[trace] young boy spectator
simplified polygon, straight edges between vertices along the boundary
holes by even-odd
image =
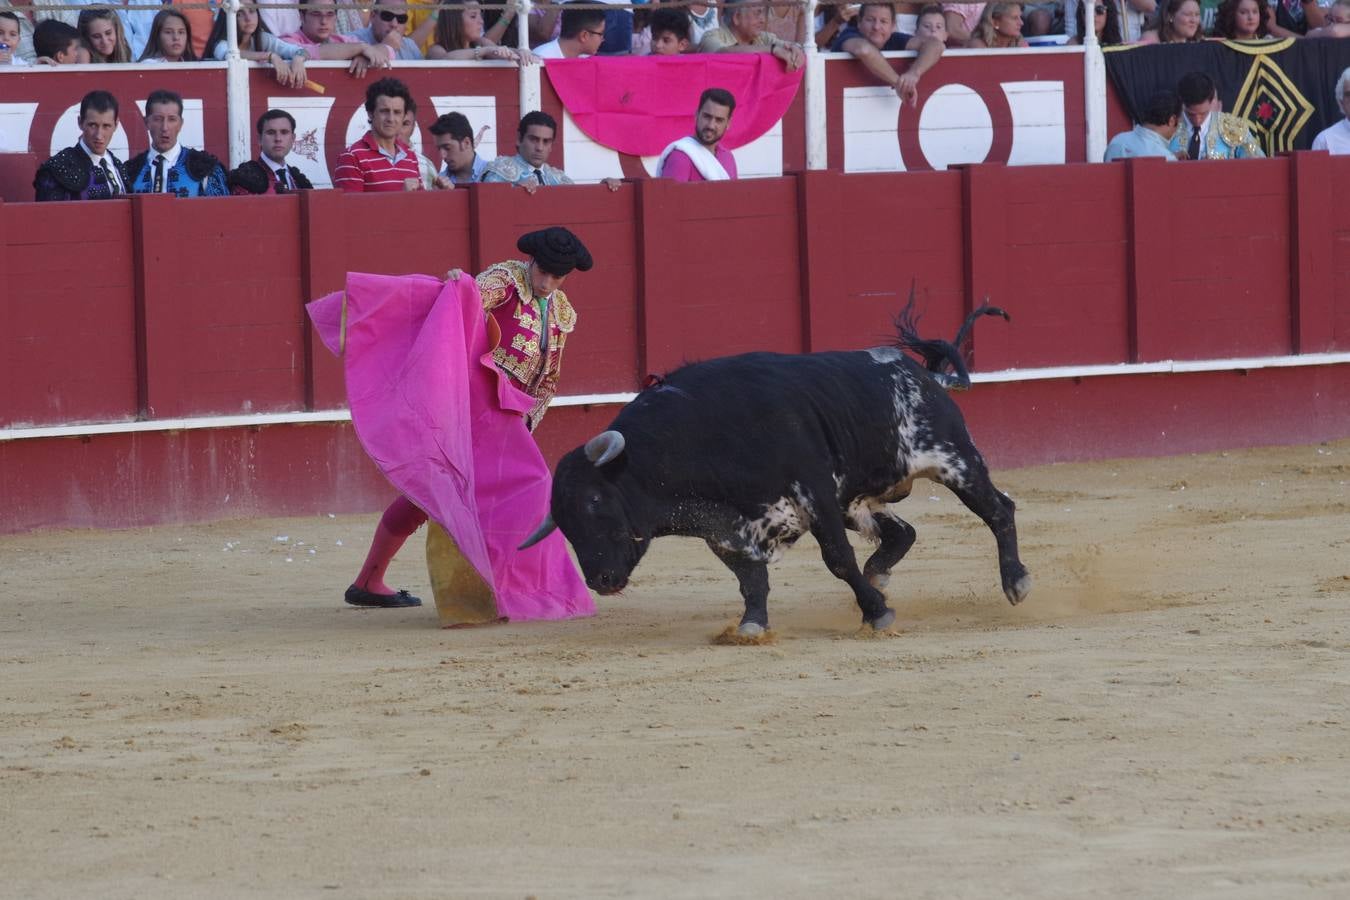
[[[650,55],[676,55],[688,52],[691,43],[689,14],[683,9],[659,8],[652,12],[649,25],[651,36]]]
[[[22,27],[19,14],[7,9],[0,11],[0,65],[27,66],[28,62],[19,54],[22,40]]]
[[[922,8],[916,20],[915,31],[915,37],[924,38],[937,41],[945,46],[949,38],[944,10],[940,4],[930,4]]]
[[[90,59],[87,51],[83,46],[77,29],[59,20],[49,19],[38,23],[34,30],[33,40],[34,50],[40,62],[53,65],[60,65],[88,63]]]

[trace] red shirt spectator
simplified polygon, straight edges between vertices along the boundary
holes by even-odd
[[[399,138],[406,114],[413,106],[411,94],[403,83],[394,78],[383,78],[367,88],[365,108],[370,119],[371,129],[339,157],[334,174],[334,186],[348,192],[372,192],[414,190],[421,187],[421,174],[417,156],[408,144]]]
[[[396,142],[397,152],[392,158],[381,150],[372,131],[367,133],[340,155],[335,171],[334,186],[348,192],[402,191],[406,189],[405,180],[411,178],[421,182],[421,174],[417,159],[408,145],[400,141]]]

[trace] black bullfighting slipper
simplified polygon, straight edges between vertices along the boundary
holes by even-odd
[[[394,594],[381,594],[372,592],[352,584],[345,592],[345,602],[356,607],[375,608],[389,608],[416,607],[422,605],[422,600],[405,590],[401,590]]]

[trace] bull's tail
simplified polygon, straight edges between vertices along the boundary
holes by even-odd
[[[1001,316],[1005,321],[1010,321],[1009,313],[1000,308],[984,303],[969,314],[959,329],[953,342],[937,339],[925,339],[918,336],[917,329],[919,317],[915,309],[915,291],[912,286],[907,304],[896,318],[895,323],[897,334],[896,345],[899,349],[912,351],[922,358],[926,369],[937,383],[948,390],[967,391],[971,385],[969,374],[961,349],[968,338],[976,320],[985,315]],[[943,370],[948,366],[952,369],[950,374]]]

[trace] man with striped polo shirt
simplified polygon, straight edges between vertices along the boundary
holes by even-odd
[[[334,186],[348,192],[370,192],[416,190],[421,187],[421,176],[417,156],[409,145],[398,139],[407,111],[413,100],[405,83],[393,78],[384,78],[371,85],[367,90],[365,106],[370,122],[370,131],[340,155],[334,174]]]

